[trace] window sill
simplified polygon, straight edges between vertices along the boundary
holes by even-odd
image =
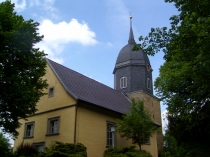
[[[34,137],[35,136],[32,136],[28,137],[23,137],[23,139],[29,139]]]
[[[59,135],[59,133],[54,133],[50,134],[46,134],[45,136],[52,136]]]
[[[106,148],[113,148],[113,146],[108,146],[107,144]],[[116,147],[115,145],[114,149]]]

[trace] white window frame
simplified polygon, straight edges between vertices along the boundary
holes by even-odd
[[[120,88],[122,89],[123,88],[127,88],[127,77],[121,77],[120,80]]]
[[[150,144],[150,136],[149,136],[145,138],[145,144]]]
[[[50,87],[48,90],[48,97],[53,97],[54,96],[54,92],[55,88],[54,87]]]
[[[45,148],[45,142],[40,142],[36,143],[33,143],[34,147],[39,151],[37,152],[43,152]]]
[[[116,140],[117,142],[116,137],[116,123],[110,122],[108,120],[106,126],[107,124],[107,132],[106,130],[107,136],[106,140],[107,146],[108,147],[116,147]]]
[[[147,88],[151,90],[151,81],[148,77],[147,80]]]
[[[34,130],[34,124],[36,123],[32,122],[27,122],[29,123],[25,123],[25,129],[24,134],[24,138],[33,138]]]
[[[48,120],[47,131],[47,135],[52,135],[59,134],[59,129],[60,121],[60,117],[56,117],[52,118],[49,118]]]

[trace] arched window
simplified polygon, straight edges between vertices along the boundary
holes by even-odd
[[[126,88],[127,86],[127,78],[125,77],[121,77],[120,80],[120,88]]]

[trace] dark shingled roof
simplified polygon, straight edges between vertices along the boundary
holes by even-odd
[[[149,61],[149,59],[146,53],[145,54],[142,50],[134,51],[132,50],[134,46],[134,44],[128,44],[122,48],[119,53],[116,63],[116,65],[120,63],[126,62],[127,61],[131,61],[128,63],[133,64],[138,64],[142,65],[147,63],[151,63]]]
[[[85,76],[68,68],[61,65],[49,59],[45,59],[66,90],[67,92],[77,100],[79,100],[87,102],[103,108],[104,108],[120,113],[124,113],[129,111],[131,104],[131,103],[127,97],[120,92],[109,87],[96,81]]]
[[[115,73],[115,70],[124,66],[133,65],[143,65],[150,64],[149,58],[148,58],[147,54],[142,51],[143,50],[134,51],[132,50],[134,46],[135,41],[134,38],[132,27],[132,17],[130,17],[130,28],[128,44],[123,47],[120,51],[117,58],[114,71],[113,73]]]

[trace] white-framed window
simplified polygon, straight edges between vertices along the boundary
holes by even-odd
[[[147,79],[147,88],[150,89],[151,89],[151,81],[148,77]]]
[[[36,143],[33,143],[33,144],[38,151],[39,152],[43,152],[45,148],[45,142],[40,142]]]
[[[25,123],[25,128],[24,137],[27,138],[32,138],[33,137],[34,129],[34,122],[28,122],[30,123]]]
[[[121,77],[120,80],[120,86],[121,90],[122,88],[126,88],[127,86],[127,77]]]
[[[48,121],[47,135],[58,134],[59,133],[59,129],[60,117],[56,117],[52,118],[49,118]]]
[[[112,122],[107,122],[107,147],[116,147],[116,124]]]
[[[53,97],[54,95],[54,87],[50,87],[48,91],[48,97]]]
[[[150,144],[150,137],[146,137],[148,138],[145,138],[145,144]]]

